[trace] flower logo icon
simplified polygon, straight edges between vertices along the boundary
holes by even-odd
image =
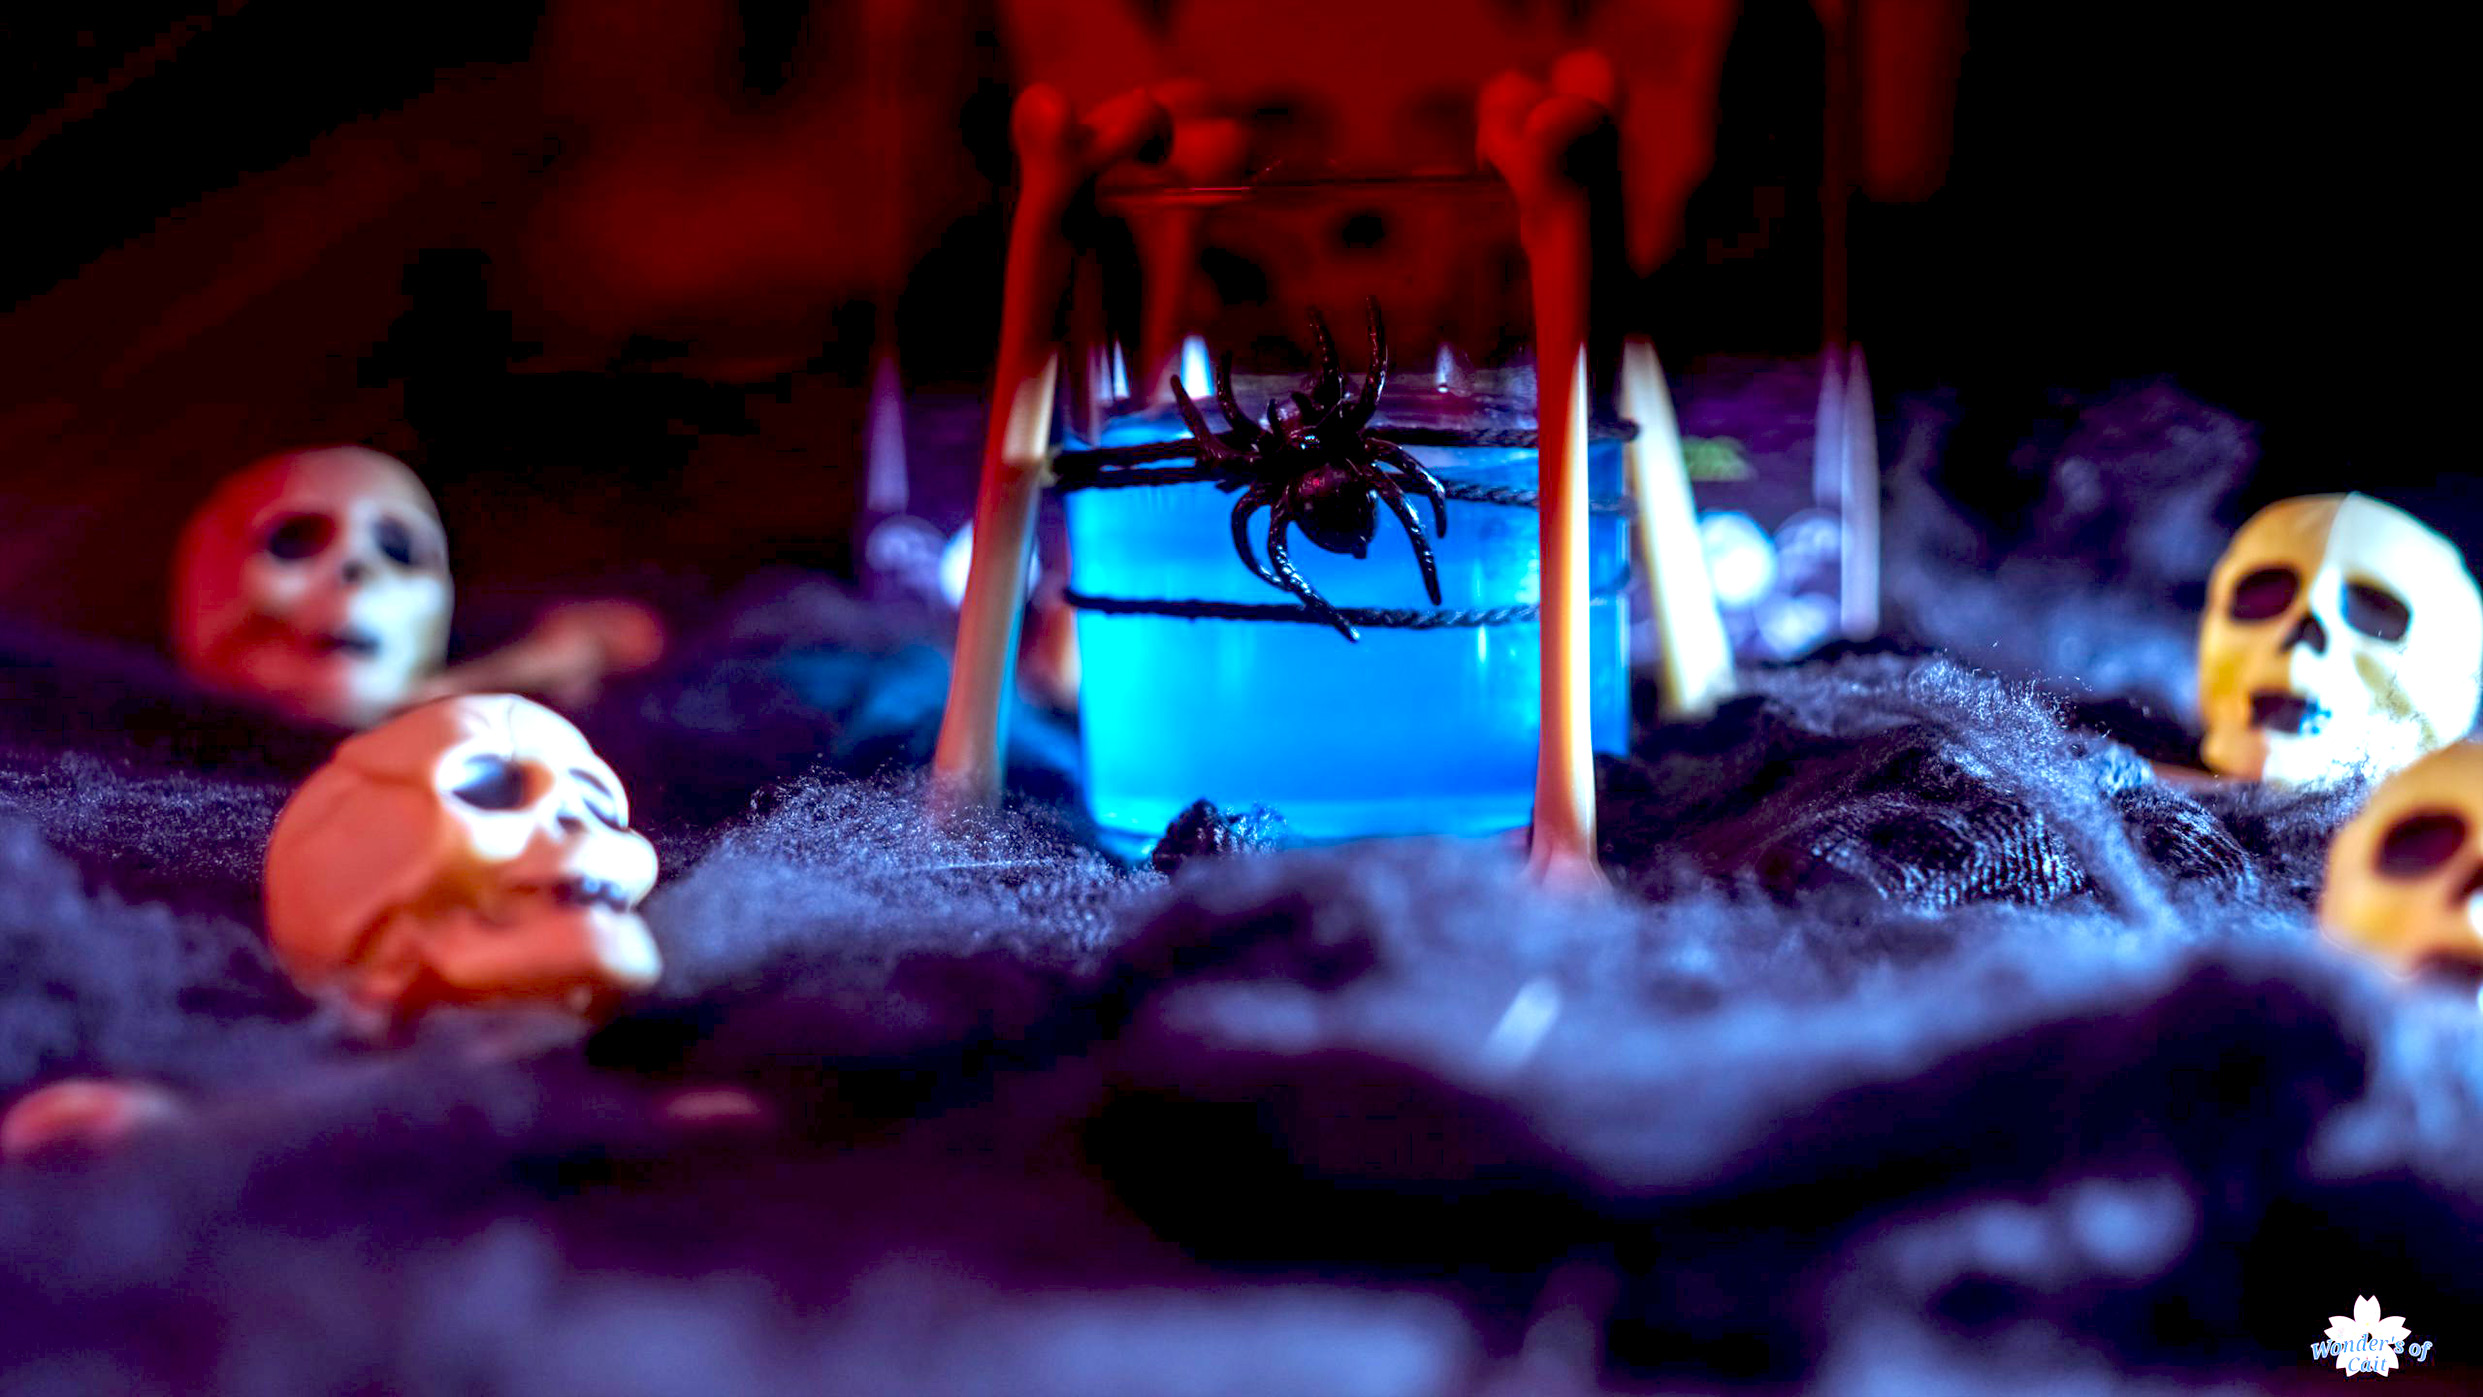
[[[2333,1345],[2337,1369],[2351,1373],[2367,1372],[2386,1376],[2398,1366],[2398,1356],[2410,1335],[2402,1316],[2383,1316],[2377,1297],[2357,1297],[2352,1316],[2331,1316],[2326,1335]]]

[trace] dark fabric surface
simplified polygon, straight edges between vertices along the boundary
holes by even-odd
[[[2150,730],[2124,688],[2049,694],[1892,644],[1762,674],[1709,722],[1649,726],[1598,774],[1610,898],[1545,895],[1502,846],[1418,840],[1323,849],[1269,847],[1274,819],[1188,817],[1165,874],[1099,853],[1075,811],[1075,740],[1058,718],[1021,712],[1009,810],[943,830],[922,821],[917,788],[946,678],[920,627],[798,578],[757,587],[579,719],[630,785],[666,866],[646,913],[667,960],[658,991],[580,1044],[491,1054],[491,1024],[446,1018],[406,1048],[358,1049],[276,973],[258,931],[258,855],[288,785],[332,738],[199,697],[141,658],[12,633],[0,707],[0,1095],[81,1072],[166,1083],[191,1114],[103,1159],[49,1158],[0,1168],[0,1383],[15,1391],[1478,1395],[1743,1389],[1868,1394],[2290,1389],[2340,1377],[2308,1350],[2364,1294],[2440,1345],[2400,1386],[2467,1391],[2482,1353],[2459,1326],[2483,1299],[2483,1032],[2470,997],[2395,983],[2322,944],[2309,920],[2327,839],[2360,797],[2168,787],[2112,733]]]
[[[2086,1390],[2147,1371],[2239,1379],[2294,1372],[2331,1315],[2374,1289],[2421,1332],[2481,1299],[2459,1275],[2473,1229],[2471,1007],[2402,994],[2318,946],[2304,916],[2324,839],[2352,797],[2190,796],[2156,783],[2122,747],[2060,726],[2055,703],[1938,661],[1862,656],[1771,676],[1708,724],[1662,729],[1603,772],[1607,851],[1625,894],[1576,904],[1533,893],[1503,853],[1427,842],[1185,859],[1174,878],[1115,868],[1039,801],[965,831],[924,827],[906,778],[811,767],[914,681],[713,682],[607,705],[604,740],[639,755],[751,732],[753,771],[786,734],[678,717],[811,712],[814,755],[717,828],[678,818],[650,918],[669,960],[662,992],[576,1049],[477,1063],[458,1023],[392,1054],[352,1049],[273,972],[254,929],[255,854],[283,785],[89,755],[7,766],[0,1075],[17,1087],[76,1071],[140,1075],[189,1092],[194,1118],[101,1163],[35,1162],[0,1174],[0,1350],[29,1389],[167,1385],[229,1391],[444,1390],[1405,1393],[1623,1389],[1655,1380],[1864,1391]],[[750,1090],[763,1112],[697,1124],[659,1110],[676,1093],[724,1084]],[[937,702],[887,729],[903,752]]]

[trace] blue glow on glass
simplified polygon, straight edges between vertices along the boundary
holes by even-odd
[[[1357,645],[1324,626],[1083,613],[1078,618],[1086,791],[1092,815],[1117,847],[1143,850],[1179,811],[1202,796],[1229,810],[1263,803],[1281,812],[1294,836],[1317,841],[1408,834],[1480,835],[1522,827],[1530,818],[1537,754],[1540,637],[1536,624],[1417,631],[1364,627]],[[1291,598],[1249,574],[1229,541],[1233,495],[1197,484],[1074,492],[1066,496],[1073,587],[1100,596],[1290,604]],[[1538,528],[1533,510],[1450,500],[1446,535],[1433,540],[1446,609],[1478,609],[1539,601]],[[1327,553],[1293,530],[1289,553],[1307,581],[1338,607],[1430,607],[1404,530],[1385,509],[1367,559]],[[1627,601],[1615,594],[1592,604],[1592,736],[1599,751],[1625,751],[1628,730]],[[1413,452],[1440,479],[1533,489],[1537,467],[1532,449],[1421,447]],[[1392,396],[1379,431],[1390,421],[1474,427],[1532,423],[1457,397],[1413,418]],[[1623,576],[1628,552],[1623,517],[1593,516],[1588,574],[1600,591]],[[1169,412],[1115,421],[1099,445],[1130,445],[1186,435]],[[1620,446],[1602,441],[1589,454],[1593,496],[1619,497]],[[1264,547],[1265,512],[1252,518],[1253,547]],[[1262,401],[1245,383],[1244,402]]]

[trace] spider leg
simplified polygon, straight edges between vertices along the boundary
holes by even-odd
[[[1434,555],[1429,543],[1398,485],[1386,472],[1367,462],[1348,458],[1348,467],[1360,478],[1367,480],[1403,525],[1414,550],[1432,603],[1441,605],[1442,597]]]
[[[1334,340],[1321,312],[1314,306],[1309,309],[1309,317],[1318,358],[1316,378],[1311,397],[1324,406],[1332,407],[1342,399],[1343,389],[1342,375]]]
[[[1375,412],[1388,373],[1388,348],[1379,302],[1375,295],[1365,299],[1370,338],[1370,353],[1365,375],[1356,401],[1346,418],[1347,423],[1357,430],[1368,423]]]
[[[1280,508],[1273,508],[1271,514],[1267,543],[1268,558],[1279,579],[1279,585],[1299,598],[1307,608],[1335,627],[1348,641],[1358,641],[1358,634],[1351,624],[1313,588],[1300,575],[1290,562],[1286,546],[1285,533],[1290,517]]]
[[[1395,444],[1372,439],[1366,439],[1377,457],[1389,462],[1404,473],[1402,484],[1428,500],[1431,506],[1436,534],[1444,538],[1446,532],[1445,495],[1437,479],[1416,459]]]
[[[1233,450],[1209,429],[1203,416],[1176,376],[1170,384],[1178,410],[1185,424],[1200,443],[1201,458],[1218,462],[1232,460],[1246,459],[1249,453]]]
[[[1255,448],[1258,444],[1260,432],[1253,419],[1241,409],[1232,383],[1232,352],[1228,349],[1218,363],[1215,375],[1215,392],[1220,409],[1244,448]]]
[[[1257,508],[1274,506],[1278,497],[1277,491],[1265,483],[1253,483],[1236,502],[1231,517],[1231,527],[1234,546],[1252,574],[1272,587],[1291,590],[1262,564],[1250,541],[1248,530],[1248,518]]]

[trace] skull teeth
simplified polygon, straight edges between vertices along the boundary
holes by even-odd
[[[326,653],[344,653],[360,658],[369,658],[376,655],[381,645],[377,637],[359,628],[349,628],[339,631],[318,635],[313,638],[316,648]]]
[[[631,901],[618,884],[602,880],[581,877],[564,879],[548,886],[521,887],[517,891],[543,895],[561,906],[601,907],[614,912],[630,911]]]
[[[2314,735],[2324,723],[2328,711],[2308,697],[2282,691],[2258,691],[2251,696],[2251,720],[2254,727],[2269,731],[2301,736]]]
[[[2435,951],[2420,957],[2413,970],[2418,978],[2467,992],[2483,990],[2483,965],[2470,955],[2444,951]]]

